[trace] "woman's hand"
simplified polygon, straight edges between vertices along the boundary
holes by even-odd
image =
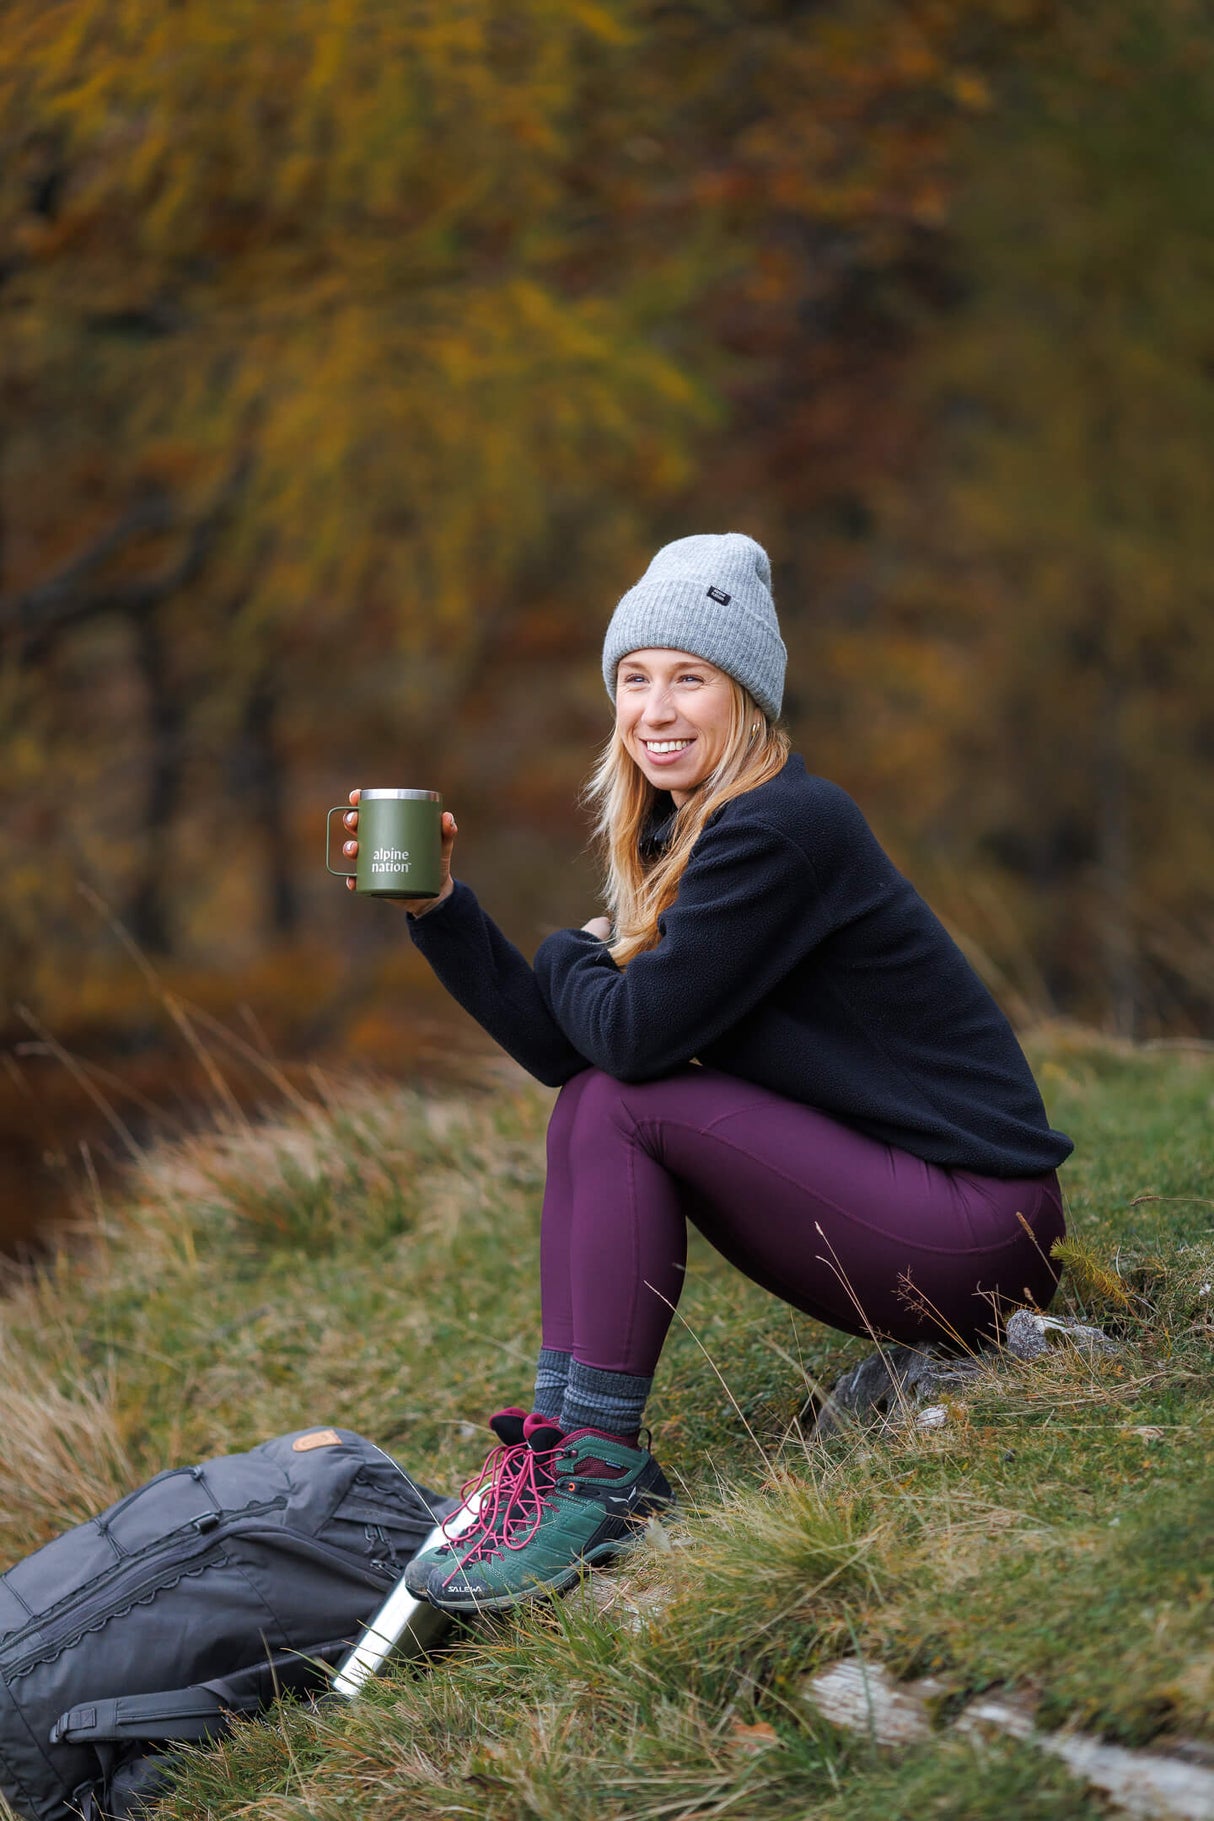
[[[440,860],[441,886],[439,893],[431,898],[401,900],[414,916],[424,915],[452,894],[453,884],[451,873],[451,858],[458,829],[452,812],[444,811],[441,818],[441,856]],[[358,805],[361,792],[357,788],[349,793],[349,801],[353,807],[344,813],[343,825],[355,835],[358,827]],[[346,858],[356,862],[358,853],[358,840],[354,838],[343,841],[342,852]],[[349,876],[346,882],[348,890],[356,890],[356,880]]]
[[[604,942],[610,942],[612,935],[612,927],[611,920],[605,916],[599,916],[591,919],[581,927],[583,931],[592,935]]]

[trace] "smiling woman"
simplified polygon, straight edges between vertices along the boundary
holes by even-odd
[[[638,1431],[683,1279],[688,1220],[743,1273],[796,1307],[843,1331],[971,1347],[997,1332],[1008,1305],[1049,1303],[1058,1274],[1049,1250],[1064,1229],[1056,1168],[1072,1147],[1052,1128],[1022,1052],[1004,1016],[932,912],[882,850],[857,806],[837,786],[808,772],[778,726],[785,667],[765,551],[747,535],[687,536],[663,548],[611,616],[602,667],[616,719],[589,792],[605,857],[605,917],[548,937],[530,966],[450,871],[455,824],[445,819],[443,890],[410,916],[411,935],[448,989],[527,1070],[560,1090],[549,1129],[540,1259],[543,1334],[531,1407],[498,1411],[477,1522],[454,1543],[417,1557],[407,1577],[412,1592],[451,1612],[491,1609],[569,1586],[588,1565],[623,1549],[671,1490]]]
[[[687,863],[710,818],[729,800],[774,778],[788,761],[788,739],[738,678],[694,654],[659,647],[628,653],[605,679],[616,700],[616,722],[601,762],[588,787],[587,800],[598,809],[596,834],[607,858],[606,897],[614,916],[605,936],[613,959],[622,966],[659,940],[659,917],[675,900]]]

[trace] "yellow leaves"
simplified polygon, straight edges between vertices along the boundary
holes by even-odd
[[[301,597],[314,601],[312,618],[347,615],[355,601],[384,611],[414,655],[462,639],[486,594],[505,585],[524,552],[542,542],[553,500],[599,496],[617,465],[649,460],[654,442],[662,453],[651,484],[676,484],[685,477],[677,453],[683,430],[701,416],[700,398],[672,363],[630,333],[626,307],[598,299],[572,300],[537,279],[518,275],[494,287],[455,288],[418,298],[404,315],[369,285],[324,283],[300,294],[295,311],[281,311],[247,342],[244,366],[246,399],[259,399],[257,516],[275,529],[274,557],[260,579],[260,596],[293,613]]]
[[[595,0],[560,0],[551,10],[576,23],[588,34],[602,43],[619,47],[635,41],[635,31],[608,5],[597,4]]]
[[[970,112],[981,113],[988,111],[992,105],[993,99],[990,86],[984,77],[972,71],[960,70],[954,72],[950,80],[951,91],[959,106]]]
[[[432,234],[434,219],[474,213],[487,194],[497,192],[500,212],[532,209],[552,180],[546,169],[565,152],[565,119],[577,87],[577,50],[589,29],[605,40],[620,37],[609,9],[590,6],[576,19],[540,0],[527,0],[505,14],[489,0],[401,9],[377,0],[302,0],[286,9],[239,0],[170,9],[140,0],[121,6],[66,0],[39,19],[35,0],[17,0],[17,20],[0,48],[0,108],[9,92],[23,133],[67,124],[75,151],[74,198],[86,193],[110,211],[124,211],[123,233],[146,253],[170,258],[235,249],[282,235],[325,242],[338,213],[351,223],[371,216],[411,218]]]

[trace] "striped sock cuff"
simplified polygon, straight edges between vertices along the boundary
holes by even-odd
[[[569,1363],[568,1378],[559,1418],[560,1427],[566,1432],[585,1427],[601,1429],[615,1435],[631,1436],[639,1430],[644,1410],[653,1382],[651,1376],[636,1376],[588,1366],[574,1358]]]
[[[538,1354],[536,1371],[533,1410],[553,1422],[559,1422],[568,1377],[571,1355],[567,1352],[541,1347]]]

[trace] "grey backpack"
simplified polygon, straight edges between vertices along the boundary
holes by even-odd
[[[324,1686],[327,1671],[355,1641],[431,1528],[456,1504],[419,1486],[377,1445],[352,1432],[327,1428],[284,1435],[249,1452],[163,1473],[97,1517],[54,1540],[0,1576],[0,1788],[18,1815],[34,1821],[127,1816],[163,1785],[154,1759],[168,1743],[216,1737],[233,1713],[257,1713],[283,1691],[301,1693]]]

